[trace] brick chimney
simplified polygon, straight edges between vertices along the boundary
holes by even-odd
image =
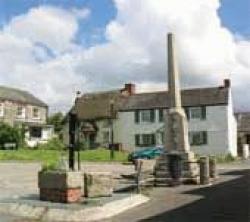
[[[124,87],[121,91],[122,93],[130,96],[131,95],[135,94],[136,92],[136,88],[135,84],[130,83],[126,83]]]
[[[231,87],[231,83],[230,79],[224,79],[224,87],[226,88],[230,88]]]

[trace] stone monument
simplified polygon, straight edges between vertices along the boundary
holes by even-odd
[[[188,124],[185,112],[183,108],[182,109],[180,83],[176,55],[174,37],[173,33],[169,33],[167,38],[168,44],[168,91],[170,103],[170,106],[166,116],[165,127],[165,139],[165,152],[160,158],[156,166],[156,179],[165,179],[169,178],[169,174],[167,166],[168,162],[168,156],[172,154],[177,154],[181,156],[183,165],[183,173],[182,177],[186,179],[197,181],[199,177],[199,171],[197,161],[195,160],[194,153],[190,151],[190,147],[188,139]]]

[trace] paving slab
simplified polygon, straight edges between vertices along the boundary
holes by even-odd
[[[149,198],[143,195],[139,194],[128,194],[125,193],[121,194],[115,194],[111,197],[95,198],[84,199],[83,203],[75,204],[65,204],[48,202],[44,201],[40,201],[38,196],[26,197],[22,197],[14,199],[9,198],[0,200],[0,213],[7,215],[11,215],[17,217],[48,222],[50,221],[71,222],[94,221],[106,219],[127,210],[147,202]]]

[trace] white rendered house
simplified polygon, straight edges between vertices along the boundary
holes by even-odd
[[[115,97],[108,97],[106,92],[105,98],[101,92],[92,97],[88,93],[88,96],[78,100],[79,104],[76,106],[82,123],[90,123],[94,125],[92,128],[92,139],[100,146],[107,146],[111,141],[111,135],[113,131],[113,142],[121,144],[122,149],[130,151],[147,147],[164,146],[165,131],[164,126],[165,117],[168,110],[169,101],[167,91],[135,94],[135,85],[130,85],[129,93],[124,94],[124,88],[120,94],[118,90]],[[237,126],[233,111],[230,81],[225,79],[224,85],[217,87],[189,89],[182,90],[182,104],[185,109],[188,120],[189,134],[189,140],[192,150],[198,154],[224,155],[229,154],[237,157]],[[115,116],[110,115],[109,104],[111,100],[115,103]],[[96,116],[91,116],[94,112]],[[94,111],[98,109],[98,113]]]

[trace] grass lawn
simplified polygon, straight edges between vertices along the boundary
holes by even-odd
[[[67,155],[67,151],[47,150],[34,150],[24,149],[21,149],[17,150],[0,150],[0,161],[3,160],[27,161],[34,161],[43,162],[44,164],[53,163],[57,162],[62,154],[63,152],[66,156]],[[91,150],[81,151],[81,161],[88,161],[107,162],[111,161],[110,158],[110,154],[109,150],[103,149],[99,148],[101,149]],[[127,153],[123,152],[115,152],[115,159],[112,161],[121,162],[126,162],[127,160]]]

